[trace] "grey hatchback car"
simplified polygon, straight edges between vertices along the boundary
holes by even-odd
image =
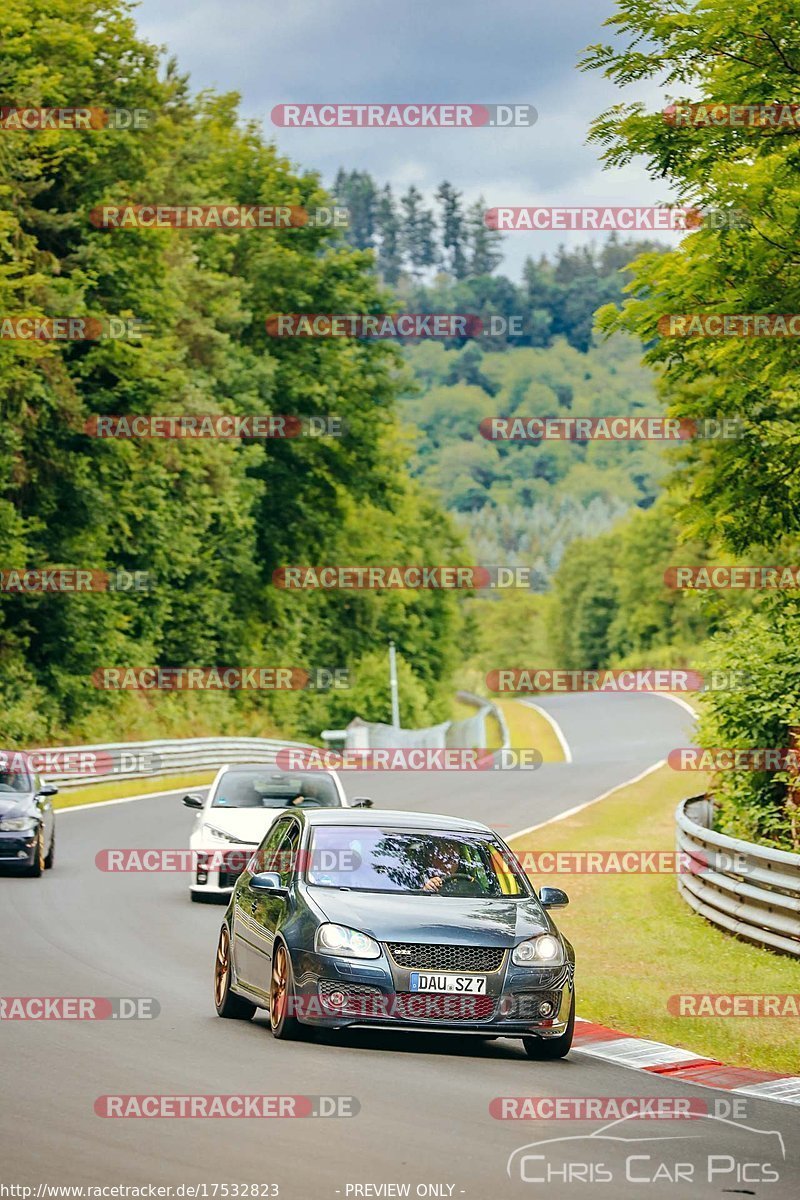
[[[574,952],[548,911],[569,901],[558,888],[533,889],[508,846],[486,825],[450,817],[398,811],[365,812],[339,809],[296,811],[278,818],[236,884],[219,936],[214,973],[215,1005],[220,1017],[250,1019],[258,1007],[269,1011],[271,1031],[276,1038],[298,1037],[306,1026],[426,1030],[521,1038],[529,1058],[562,1058],[571,1048],[575,1017]]]

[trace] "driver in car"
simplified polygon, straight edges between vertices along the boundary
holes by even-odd
[[[439,892],[446,885],[446,890],[454,895],[460,883],[468,885],[471,889],[476,882],[466,862],[462,861],[460,847],[455,843],[438,842],[428,865],[429,876],[422,885],[421,891],[431,893]]]

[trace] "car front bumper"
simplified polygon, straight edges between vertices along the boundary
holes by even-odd
[[[32,833],[20,832],[0,832],[0,868],[18,868],[22,869],[33,866],[35,860],[36,850],[37,830]]]
[[[295,1014],[301,1023],[332,1028],[361,1027],[434,1031],[489,1036],[537,1036],[549,1039],[563,1034],[568,1024],[574,988],[574,962],[551,968],[523,968],[512,965],[507,952],[501,969],[488,973],[486,994],[467,994],[411,991],[412,967],[398,966],[384,950],[382,959],[368,962],[302,952],[292,953],[295,994]]]
[[[192,870],[190,891],[195,894],[229,897],[233,891],[236,881],[257,849],[257,844],[249,845],[243,844],[232,847],[228,846],[200,847],[192,845]]]

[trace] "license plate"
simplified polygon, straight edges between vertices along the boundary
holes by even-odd
[[[486,994],[487,986],[487,980],[485,976],[464,975],[411,972],[410,981],[410,990],[414,992],[426,992],[472,994]]]

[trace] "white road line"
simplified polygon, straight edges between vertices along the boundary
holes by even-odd
[[[662,759],[631,779],[624,781],[596,797],[537,824],[520,830],[508,835],[506,841],[520,837],[543,827],[563,820],[609,797],[622,788],[635,784],[666,765],[666,760]]]
[[[561,747],[564,757],[565,762],[572,763],[573,759],[571,750],[563,731],[557,721],[543,708],[530,700],[522,700],[521,703],[535,710],[550,724]]]
[[[691,715],[694,720],[698,720],[699,713],[684,699],[671,693],[663,692],[653,693],[664,699],[669,700],[681,707]]]
[[[187,794],[187,786],[180,788],[162,791],[157,791],[103,801],[91,801],[62,808],[55,808],[54,812],[59,820],[61,816],[71,813],[80,812],[147,799],[151,799],[160,796],[167,796]],[[193,785],[200,791],[205,790],[211,784]]]

